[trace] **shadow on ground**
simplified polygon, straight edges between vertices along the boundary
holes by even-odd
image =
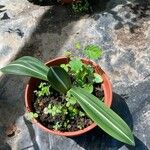
[[[74,24],[71,24],[71,23],[77,20],[79,20],[80,17],[72,14],[71,11],[64,6],[58,5],[59,6],[54,6],[50,9],[45,12],[39,21],[35,30],[31,35],[31,36],[28,41],[29,42],[26,42],[24,46],[21,50],[17,57],[20,57],[25,55],[29,55],[34,56],[39,58],[39,57],[45,61],[47,61],[56,56],[59,52],[64,43],[66,42],[69,37],[70,33],[72,30]],[[70,24],[69,27],[67,29],[63,29],[69,25],[67,24]],[[68,31],[63,31],[66,30]]]
[[[108,7],[109,8],[108,13],[112,14],[115,20],[118,20],[118,24],[115,25],[115,29],[117,30],[123,28],[126,24],[130,30],[131,33],[135,33],[136,29],[138,29],[141,25],[142,27],[143,22],[149,20],[150,18],[150,1],[148,0],[136,0],[132,3],[127,3],[124,1],[123,3],[119,3],[123,5],[121,9],[118,11],[122,12],[126,11],[126,14],[122,13],[122,15],[118,15],[118,12],[114,10],[110,9],[114,7],[114,5],[110,3]]]
[[[36,140],[35,139],[35,135],[36,137],[34,129],[31,122],[24,117],[23,118],[23,119],[28,129],[28,131],[30,135],[30,137],[32,141],[33,145],[32,146],[21,149],[21,150],[25,150],[31,147],[32,147],[36,150],[40,150],[40,149]]]
[[[73,24],[69,26],[69,30],[68,28],[66,34],[65,31],[63,36],[61,36],[63,28],[73,21],[77,20],[76,16],[71,16],[69,10],[64,7],[65,6],[54,6],[46,12],[43,15],[40,19],[38,24],[36,28],[28,40],[24,45],[24,46],[16,56],[16,58],[26,55],[34,56],[44,61],[50,60],[50,59],[56,57],[59,52],[61,48],[65,42],[67,40],[72,29]],[[2,118],[0,121],[0,133],[1,131],[0,140],[0,149],[8,149],[8,145],[6,142],[6,138],[11,138],[7,136],[6,130],[15,124],[16,120],[21,116],[23,115],[25,111],[24,106],[24,90],[28,79],[23,77],[18,76],[6,75],[1,78],[0,83],[0,118]],[[14,133],[13,133],[12,137],[16,134]]]

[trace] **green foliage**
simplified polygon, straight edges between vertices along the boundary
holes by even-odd
[[[62,68],[58,66],[53,66],[55,67],[50,67],[49,71],[47,75],[48,80],[51,85],[53,88],[61,93],[65,93],[64,94],[71,88],[71,82],[69,74]]]
[[[93,91],[93,84],[96,83],[102,83],[102,81],[103,81],[101,76],[99,74],[95,73],[94,72],[93,68],[89,65],[86,65],[81,62],[82,64],[83,65],[76,65],[78,64],[73,62],[72,64],[74,65],[70,65],[70,70],[72,70],[71,68],[72,66],[76,66],[76,71],[73,71],[72,74],[74,76],[75,80],[74,85],[79,86],[83,88],[90,93],[94,92]],[[79,66],[79,68],[77,67]]]
[[[91,84],[85,84],[83,87],[83,89],[89,93],[92,93],[93,91],[93,85]]]
[[[63,112],[62,111],[63,106],[61,105],[53,105],[53,107],[50,103],[48,106],[49,107],[44,108],[43,112],[45,113],[43,114],[51,114],[53,117]]]
[[[85,47],[83,50],[81,49],[82,47],[80,42],[76,42],[78,43],[75,43],[75,46],[76,50],[81,50],[80,53],[81,54],[85,55],[86,56],[90,59],[96,60],[97,59],[101,57],[102,55],[102,50],[99,46],[94,44],[90,44],[86,46]],[[71,57],[73,57],[71,52],[69,51],[65,51],[64,54],[65,56],[73,58]]]
[[[56,130],[59,130],[62,126],[58,121],[54,126],[53,124],[53,128]]]
[[[61,64],[60,67],[62,67],[67,73],[69,70],[69,64]]]
[[[72,4],[72,8],[75,13],[81,13],[88,12],[90,6],[88,0],[86,0],[82,1],[76,2]]]
[[[53,88],[62,93],[66,93],[71,87],[71,84],[70,77],[66,71],[60,67],[48,67],[40,61],[37,59],[33,57],[27,56],[25,56],[9,64],[3,68],[0,69],[3,73],[11,74],[24,75],[33,77],[41,79],[49,82]]]
[[[89,73],[88,70],[85,65],[82,65],[82,67],[78,72],[74,73],[75,79],[76,77],[76,81],[79,86],[83,86],[86,82],[86,77],[87,77]]]
[[[82,123],[78,123],[77,128],[81,130],[83,128],[83,124]]]
[[[94,78],[93,82],[98,83],[102,83],[103,81],[102,77],[98,74],[96,73],[94,73]]]
[[[77,42],[76,44],[75,42],[75,48],[79,50],[80,48],[81,50],[81,43]]]
[[[87,46],[86,46],[84,50],[85,55],[89,58],[92,59],[97,59],[102,56],[102,50],[99,48],[100,47],[92,44]]]
[[[69,107],[67,108],[71,107],[70,108],[74,105],[77,103],[77,102],[75,98],[71,96],[70,91],[68,91],[66,95],[66,107]]]
[[[61,65],[61,67],[51,66],[53,67],[48,67],[41,62],[35,58],[29,56],[25,56],[11,63],[5,67],[0,70],[4,73],[10,74],[25,75],[41,79],[47,81],[49,85],[44,84],[46,83],[41,83],[39,87],[40,91],[36,91],[37,97],[46,96],[51,94],[49,90],[50,86],[60,93],[67,94],[66,99],[66,105],[54,104],[49,104],[43,111],[44,113],[57,119],[58,115],[62,114],[63,118],[63,123],[58,122],[52,127],[56,130],[63,127],[67,127],[69,129],[71,125],[68,119],[65,119],[69,116],[71,120],[79,116],[83,116],[84,118],[84,114],[81,110],[80,112],[77,108],[79,104],[82,108],[91,119],[108,134],[122,142],[132,145],[134,145],[134,139],[130,129],[127,125],[114,111],[109,108],[105,106],[105,104],[93,95],[89,93],[93,93],[93,84],[102,82],[101,76],[94,72],[91,66],[83,64],[79,58],[72,58],[68,65]],[[98,59],[102,55],[102,51],[98,46],[94,45],[88,45],[84,50],[84,54],[91,59]],[[38,113],[30,112],[28,115],[30,119],[38,118]],[[81,46],[77,43],[76,47],[78,50]],[[78,123],[78,128],[81,129],[82,125]],[[70,76],[74,78],[72,84]]]
[[[47,96],[50,95],[50,89],[49,91],[50,85],[46,85],[48,84],[44,82],[41,82],[39,86],[38,85],[39,90],[36,90],[34,91],[37,97]]]
[[[25,115],[28,120],[32,120],[36,118],[38,118],[38,114],[33,112],[27,112],[29,113],[25,113],[27,114]]]
[[[84,112],[80,111],[79,112],[79,116],[82,117],[86,116],[86,114]]]
[[[70,60],[72,61],[69,62],[70,68],[71,66],[71,71],[72,71],[76,73],[77,73],[81,70],[83,65],[82,61],[78,58],[74,58]]]
[[[72,97],[69,90],[66,95],[66,103],[63,104],[63,105],[59,103],[50,104],[46,107],[43,110],[44,114],[50,115],[52,118],[57,120],[57,116],[59,118],[61,114],[61,120],[60,120],[53,125],[54,130],[60,130],[65,128],[66,129],[70,129],[71,127],[70,120],[74,120],[76,118],[80,116],[81,118],[86,116],[86,114],[82,111],[77,109],[78,104],[76,100],[73,96]],[[78,128],[81,129],[85,126],[84,125],[83,126],[79,120],[80,123],[79,124],[81,124],[80,127],[77,125]]]
[[[105,104],[98,99],[98,98],[82,89],[83,88],[75,87],[70,90],[71,93],[78,102],[83,109],[93,121],[107,133],[120,141],[131,145],[135,145],[134,140],[134,138],[130,129],[126,123],[112,110],[106,106],[105,105]]]
[[[48,81],[47,76],[49,69],[49,68],[40,61],[37,59],[33,57],[28,56],[24,56],[9,64],[3,68],[0,69],[0,71],[3,71],[1,72],[9,74],[24,75],[29,76],[41,79],[42,80]]]
[[[67,128],[70,129],[71,127],[70,123],[69,125],[68,123]]]
[[[73,97],[68,97],[70,98],[66,98],[67,103],[66,104],[67,108],[68,107],[71,105],[75,105],[77,102],[75,98]]]
[[[64,54],[64,56],[69,57],[71,57],[72,53],[68,51],[65,51]]]
[[[71,128],[70,121],[71,120],[66,120],[65,123],[64,121],[62,126],[65,128],[69,128],[67,129]]]
[[[69,114],[71,119],[72,118],[75,119],[73,118],[77,116],[79,112],[78,109],[74,108],[71,104],[68,108]]]
[[[84,67],[83,71],[86,72],[86,76],[84,76],[84,80],[88,79],[86,80],[88,80],[88,84],[93,84],[94,82],[94,68],[93,70],[92,66],[88,65],[84,65]],[[85,74],[85,73],[84,72],[84,74]]]

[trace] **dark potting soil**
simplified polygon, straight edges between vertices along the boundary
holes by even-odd
[[[86,127],[87,127],[93,123],[93,121],[91,121],[87,115],[81,117],[80,115],[76,116],[73,119],[69,113],[66,115],[62,115],[62,113],[58,114],[54,117],[52,115],[48,114],[44,114],[44,112],[43,111],[46,106],[47,108],[49,104],[56,105],[56,104],[60,105],[60,104],[64,106],[66,110],[68,109],[66,105],[65,95],[61,94],[55,90],[54,89],[50,89],[53,90],[53,94],[49,96],[46,96],[39,98],[35,95],[34,96],[33,113],[34,112],[38,113],[38,121],[46,127],[52,130],[55,130],[53,126],[58,122],[64,125],[64,124],[68,119],[69,121],[69,127],[64,128],[64,126],[59,128],[58,130],[61,131],[65,132],[70,131],[75,131],[79,130],[79,125],[81,130],[82,129]],[[93,94],[97,97],[101,99],[104,97],[104,93],[102,89],[100,88],[100,84],[94,84],[94,89],[92,94]],[[72,106],[80,111],[84,112],[81,107],[80,107],[78,103]]]

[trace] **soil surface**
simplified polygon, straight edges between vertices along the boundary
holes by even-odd
[[[32,111],[38,113],[38,121],[46,127],[52,130],[57,130],[53,128],[58,122],[63,126],[59,128],[59,131],[69,132],[74,131],[85,128],[92,124],[93,122],[87,115],[83,116],[77,115],[72,118],[72,112],[69,113],[64,115],[62,113],[55,115],[57,116],[53,116],[50,114],[45,114],[43,110],[46,106],[47,108],[49,104],[55,105],[59,105],[64,106],[65,109],[69,112],[68,108],[66,105],[67,102],[66,99],[65,95],[61,94],[55,90],[51,88],[50,91],[54,93],[53,94],[48,96],[44,96],[39,98],[34,94],[34,101],[33,108],[35,109]],[[102,89],[100,88],[100,84],[95,84],[94,87],[93,94],[97,97],[101,99],[105,96],[104,95]],[[80,111],[84,112],[78,103],[72,106],[75,108],[79,111]],[[69,119],[69,123],[66,125],[69,125],[69,127],[64,128],[64,123],[68,121]]]

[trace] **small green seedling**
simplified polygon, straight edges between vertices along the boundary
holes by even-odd
[[[67,73],[69,70],[69,64],[61,64],[60,67],[62,67]]]
[[[49,117],[59,123],[54,124],[54,129],[62,128],[64,129],[63,123],[67,120],[72,120],[72,118],[76,118],[85,115],[78,111],[79,106],[83,109],[90,118],[92,120],[107,133],[118,140],[127,144],[135,145],[134,141],[134,137],[131,130],[122,118],[117,115],[111,108],[109,108],[101,101],[97,97],[93,95],[93,85],[97,83],[101,83],[102,81],[101,76],[95,73],[88,65],[84,65],[82,61],[78,58],[73,57],[69,55],[71,61],[67,65],[57,66],[51,66],[49,67],[34,57],[26,56],[18,59],[4,67],[0,69],[1,72],[9,74],[25,75],[40,79],[47,83],[41,83],[38,90],[36,92],[37,98],[40,97],[47,96],[51,94],[51,90],[55,90],[61,94],[66,95],[69,90],[70,94],[70,99],[66,100],[67,104],[69,101],[68,107],[63,103],[62,105],[58,104],[51,104],[47,106],[49,107],[44,108],[43,112],[48,115],[48,119]],[[97,60],[102,54],[102,50],[96,45],[92,45],[85,46],[85,50],[81,50],[88,58]],[[30,119],[38,118],[38,113],[30,112],[29,115]],[[64,113],[68,115],[60,119],[63,119],[61,123],[56,120]],[[72,123],[71,121],[65,124],[69,132],[71,127]],[[79,123],[78,128],[83,127]],[[80,48],[80,45],[77,45],[77,49]],[[83,10],[81,8],[79,4],[79,10]],[[66,117],[70,117],[69,119]],[[84,118],[82,118],[84,122]],[[76,104],[75,99],[77,102]],[[82,120],[79,121],[82,122]]]
[[[102,77],[98,74],[96,73],[94,73],[94,78],[93,82],[98,83],[102,83],[103,81]]]
[[[53,125],[53,127],[55,130],[59,130],[62,126],[61,123],[57,122],[55,123],[57,124]]]
[[[57,115],[58,114],[62,113],[62,110],[63,106],[56,104],[58,105],[53,105],[53,107],[50,103],[48,106],[49,107],[44,108],[44,111],[43,109],[44,114],[51,114],[53,117]]]
[[[87,11],[91,8],[90,7],[88,0],[83,0],[85,1],[79,1],[72,4],[72,8],[75,14],[76,13],[82,13],[89,12]]]
[[[83,124],[82,123],[78,123],[77,128],[81,130],[82,128],[83,130]]]
[[[79,116],[82,117],[86,116],[86,114],[84,112],[80,111],[79,112]]]
[[[75,48],[79,50],[81,49],[81,44],[82,43],[78,42],[76,43],[75,44]]]
[[[70,62],[69,61],[70,68],[71,66],[71,71],[75,73],[79,73],[80,70],[82,70],[83,63],[82,62],[79,58],[72,58]]]
[[[47,96],[50,95],[50,91],[49,88],[50,90],[50,85],[46,85],[48,84],[44,82],[41,82],[39,86],[38,85],[39,90],[35,90],[34,93],[35,93],[37,97]]]
[[[25,114],[25,115],[28,120],[32,120],[36,118],[38,118],[38,114],[33,112],[29,112]]]
[[[71,95],[69,90],[66,95],[66,105],[67,107],[72,106],[76,104],[77,104],[76,98],[75,100]]]
[[[69,57],[71,57],[72,53],[69,51],[65,51],[64,54],[64,56]]]
[[[83,89],[89,93],[92,93],[94,88],[93,89],[93,85],[91,84],[84,84],[83,87]]]
[[[66,104],[67,108],[68,107],[71,105],[75,105],[77,103],[76,99],[73,98],[75,97],[70,96],[72,97],[66,98],[67,103]]]
[[[90,59],[94,59],[95,60],[101,57],[102,55],[102,51],[99,46],[92,44],[87,46],[86,46],[84,50],[84,54]]]

